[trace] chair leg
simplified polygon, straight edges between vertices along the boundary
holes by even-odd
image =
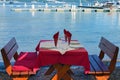
[[[12,80],[28,80],[28,77],[30,76],[20,77],[16,76],[18,77],[13,77]]]
[[[28,78],[13,78],[13,80],[28,80]]]
[[[96,80],[108,80],[109,79],[109,75],[105,75],[101,76],[95,76]]]

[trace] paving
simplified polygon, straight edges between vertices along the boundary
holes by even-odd
[[[84,72],[84,68],[82,67],[76,66],[72,66],[71,69],[73,71],[74,75],[72,75],[72,76],[74,80],[95,80],[94,77],[95,76],[89,75],[85,75]],[[57,72],[55,71],[50,74],[52,75],[46,75],[46,76],[43,74],[47,71],[48,67],[41,67],[39,71],[38,71],[36,75],[33,75],[29,77],[29,80],[50,80],[55,73]],[[120,67],[116,67],[116,68],[112,74],[111,75],[109,80],[120,80]],[[6,72],[0,72],[0,80],[11,80],[11,79],[7,74]]]

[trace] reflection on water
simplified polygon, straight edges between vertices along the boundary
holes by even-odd
[[[120,26],[120,14],[117,14],[117,18],[116,21],[119,26]]]
[[[4,8],[0,6],[1,13],[0,14],[0,48],[2,48],[12,37],[16,37],[17,41],[19,45],[19,51],[35,51],[35,48],[40,39],[53,39],[52,36],[55,32],[60,31],[60,34],[63,35],[63,30],[64,28],[68,30],[72,33],[72,39],[76,39],[79,40],[80,43],[84,45],[87,50],[88,50],[89,54],[99,54],[99,51],[98,44],[101,37],[102,36],[106,37],[109,40],[115,44],[119,46],[120,46],[120,35],[119,37],[120,31],[120,13],[112,13],[112,15],[108,15],[108,13],[100,12],[93,12],[89,13],[79,12],[43,12],[35,11],[37,12],[31,11],[24,11],[19,12],[11,11],[9,7],[4,7]],[[120,55],[119,56],[120,58]]]
[[[72,20],[73,21],[75,21],[76,17],[76,12],[71,12]]]
[[[35,15],[35,11],[31,11],[33,17]]]

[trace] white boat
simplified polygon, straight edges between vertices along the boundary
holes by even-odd
[[[37,1],[31,1],[31,3],[37,3]]]
[[[108,1],[104,3],[103,6],[105,8],[110,8],[114,6],[115,2]]]
[[[47,2],[59,3],[66,3],[64,1],[60,1],[54,0],[47,0]]]
[[[116,6],[119,10],[120,8],[120,1],[117,1]]]
[[[66,2],[60,1],[55,1],[55,3],[64,3]]]
[[[94,7],[102,7],[103,5],[103,3],[98,3],[100,2],[96,1],[93,6]]]

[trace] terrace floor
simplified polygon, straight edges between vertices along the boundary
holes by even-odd
[[[74,73],[73,78],[75,80],[95,80],[93,76],[91,75],[85,75],[83,72],[84,68],[82,67],[72,67],[71,69],[73,72]],[[42,67],[41,66],[40,71],[38,71],[36,75],[30,76],[29,80],[50,80],[51,78],[55,73],[55,71],[50,75],[44,76],[44,74],[48,68],[49,67]],[[109,80],[119,80],[120,78],[120,67],[116,67],[115,71],[112,73]],[[0,80],[11,80],[9,76],[8,77],[7,73],[3,72],[0,72]]]

